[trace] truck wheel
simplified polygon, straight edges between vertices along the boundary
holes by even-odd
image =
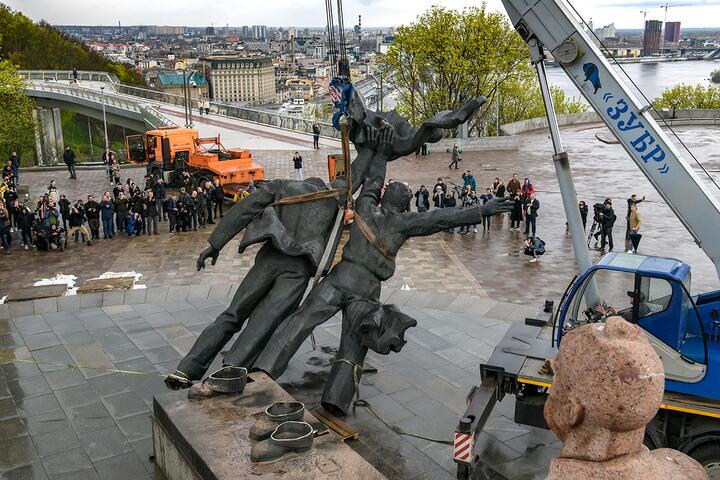
[[[717,442],[707,442],[692,450],[689,455],[704,467],[710,480],[720,480],[720,444]]]

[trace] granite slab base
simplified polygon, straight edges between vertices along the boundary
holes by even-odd
[[[170,480],[225,480],[243,478],[272,479],[351,479],[378,480],[386,478],[348,446],[332,431],[315,438],[313,449],[308,452],[283,456],[276,461],[256,464],[250,461],[250,452],[254,442],[249,437],[249,430],[268,406],[277,401],[294,401],[292,397],[273,380],[261,373],[251,373],[243,394],[222,396],[200,400],[188,400],[186,391],[173,391],[154,397],[153,446],[158,477]],[[323,431],[327,428],[307,411],[304,419],[317,430]]]

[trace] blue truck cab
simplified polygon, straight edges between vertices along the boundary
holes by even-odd
[[[720,291],[711,292],[692,297],[690,293],[691,273],[688,265],[676,259],[623,253],[609,253],[574,282],[562,304],[555,335],[556,345],[560,345],[563,336],[570,328],[587,323],[601,321],[609,315],[617,314],[643,328],[665,367],[666,391],[689,395],[709,400],[720,401]]]

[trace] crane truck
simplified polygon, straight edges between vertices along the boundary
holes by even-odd
[[[219,135],[215,137],[202,138],[195,129],[170,126],[148,131],[140,135],[130,135],[126,137],[126,150],[129,161],[146,165],[148,175],[156,177],[162,176],[169,185],[178,182],[183,172],[189,172],[193,177],[197,185],[207,180],[219,179],[226,195],[233,196],[240,187],[252,181],[256,182],[264,180],[264,168],[253,162],[252,152],[242,149],[227,149],[222,145]]]
[[[564,0],[502,0],[513,26],[530,48],[530,59],[536,70],[545,106],[554,153],[553,158],[579,273],[569,284],[557,307],[550,300],[531,318],[513,323],[486,363],[480,365],[481,384],[472,388],[466,399],[467,407],[455,430],[453,454],[459,479],[473,478],[480,459],[475,442],[497,403],[507,396],[515,396],[514,422],[544,428],[543,407],[553,380],[551,373],[541,368],[546,360],[554,356],[566,332],[579,325],[605,320],[596,307],[612,305],[627,319],[642,328],[662,361],[665,371],[665,390],[663,402],[656,416],[646,427],[645,444],[650,448],[670,447],[684,452],[702,464],[711,479],[720,479],[720,290],[692,296],[690,266],[677,259],[624,253],[609,253],[592,265],[577,204],[568,155],[564,150],[544,68],[545,52],[549,52],[613,133],[632,159],[715,265],[720,275],[720,204],[650,114],[651,105],[643,105],[625,84],[577,20],[571,5]]]

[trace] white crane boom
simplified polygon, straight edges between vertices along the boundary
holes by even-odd
[[[617,138],[631,157],[714,264],[720,277],[720,204],[656,122],[648,112],[649,106],[643,106],[628,87],[623,83],[608,61],[575,19],[569,5],[563,0],[502,0],[512,23],[522,38],[532,46],[536,43],[551,53],[568,76]]]

